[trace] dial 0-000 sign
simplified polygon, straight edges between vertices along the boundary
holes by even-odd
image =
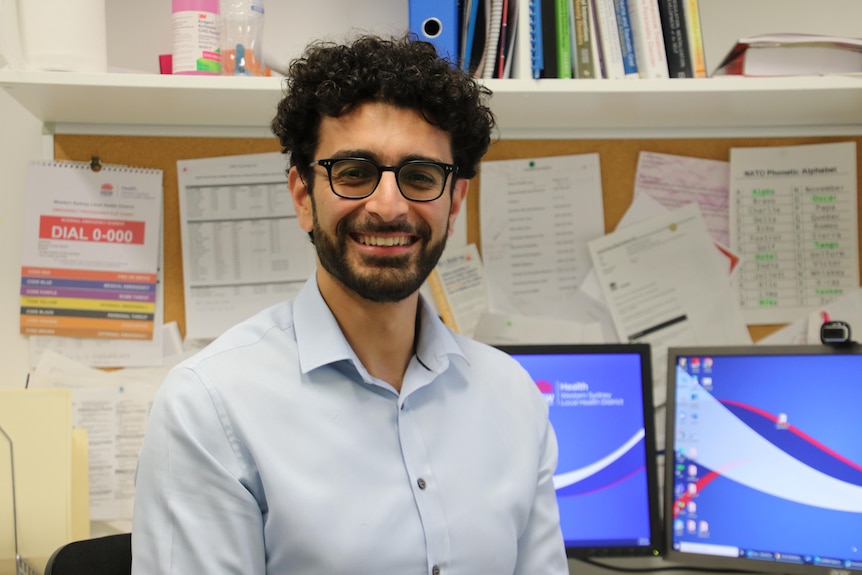
[[[135,221],[99,219],[68,217],[43,216],[40,221],[39,238],[47,240],[61,240],[124,244],[144,244],[145,221]]]

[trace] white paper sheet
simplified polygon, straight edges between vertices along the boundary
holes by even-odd
[[[666,348],[672,345],[723,344],[750,344],[751,338],[732,293],[723,264],[708,233],[697,204],[690,204],[666,214],[625,228],[589,242],[589,247],[596,273],[621,341],[650,343],[652,350],[655,405],[663,405],[666,399]]]
[[[567,301],[579,291],[579,287],[592,266],[586,244],[590,240],[604,234],[604,219],[599,158],[598,153],[564,156],[482,162],[480,211],[483,260],[489,284],[489,303],[491,311],[530,315],[544,315],[551,309],[561,309]]]
[[[820,343],[819,333],[821,324],[827,319],[831,320],[844,321],[850,324],[851,330],[851,338],[857,342],[861,339],[858,334],[862,332],[862,288],[857,288],[830,303],[805,315],[799,317],[793,322],[757,341],[761,345],[804,344],[813,344]]]
[[[315,253],[307,235],[298,225],[286,179],[286,157],[280,153],[259,154],[177,161],[178,173],[186,321],[186,337],[190,339],[212,339],[229,327],[269,306],[294,296],[315,267]]]
[[[856,151],[855,142],[778,147],[731,148],[731,208],[730,212],[731,248],[744,258],[736,286],[737,299],[748,324],[767,324],[791,322],[815,308],[825,305],[859,286]]]
[[[440,260],[443,261],[452,255],[460,253],[465,249],[468,244],[467,237],[467,201],[462,203],[461,210],[452,228],[453,232],[451,236],[447,239],[446,246]],[[427,302],[438,315],[442,315],[437,307],[436,297],[429,281],[427,279],[420,288],[420,292]]]
[[[89,443],[90,516],[93,521],[131,518],[134,494],[134,473],[138,454],[143,441],[150,409],[156,388],[147,386],[117,384],[104,387],[77,387],[72,390],[73,425],[77,428],[86,429]],[[76,384],[70,378],[66,378],[63,387]]]
[[[455,331],[468,337],[472,337],[481,314],[488,310],[487,286],[483,264],[475,244],[470,244],[458,250],[447,249],[428,279],[435,301],[437,310],[447,325]]]
[[[562,344],[603,343],[601,326],[597,323],[584,323],[540,317],[488,312],[480,317],[475,333],[476,340],[492,345],[521,344]]]
[[[617,230],[649,219],[666,214],[672,209],[665,206],[649,194],[642,193],[635,195],[629,207],[618,224]],[[734,275],[738,273],[741,257],[724,244],[715,241],[716,249],[722,257],[730,281]],[[707,230],[714,239],[716,234],[710,228],[709,224],[704,220]]]

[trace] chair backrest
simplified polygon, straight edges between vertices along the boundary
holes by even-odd
[[[48,560],[45,570],[44,575],[130,575],[132,559],[130,534],[116,534],[68,543],[56,550]]]

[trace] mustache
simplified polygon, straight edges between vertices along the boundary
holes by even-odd
[[[415,226],[405,222],[381,222],[369,221],[359,222],[344,220],[337,225],[337,233],[342,234],[376,234],[399,233],[414,235],[419,237],[424,240],[429,240],[431,236],[431,227],[426,223],[422,222]]]

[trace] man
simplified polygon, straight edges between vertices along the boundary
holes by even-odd
[[[134,574],[445,574],[568,574],[553,484],[558,449],[544,400],[530,377],[506,354],[448,331],[417,291],[440,257],[495,124],[485,101],[490,93],[440,58],[429,43],[361,37],[349,45],[317,44],[292,64],[273,128],[290,160],[288,180],[300,227],[310,234],[318,254],[317,271],[293,301],[274,306],[231,329],[196,356],[173,370],[159,391],[138,465],[133,533]]]

